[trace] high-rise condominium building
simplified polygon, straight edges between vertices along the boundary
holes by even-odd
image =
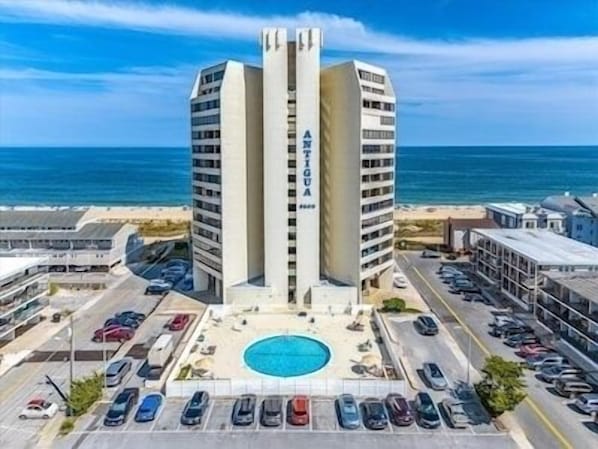
[[[392,288],[395,128],[395,96],[388,76],[383,69],[355,61],[320,70],[321,31],[315,28],[297,29],[293,40],[288,40],[286,28],[263,29],[261,36],[263,67],[258,68],[231,61],[202,70],[196,80],[191,97],[193,168],[193,241],[195,290],[209,290],[228,304],[323,305],[358,303],[369,288]]]

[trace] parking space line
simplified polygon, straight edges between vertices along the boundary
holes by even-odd
[[[213,410],[215,405],[215,400],[211,400],[209,404],[208,409],[202,418],[202,421],[200,426],[200,430],[202,430],[202,431],[207,429],[207,425],[211,416]]]
[[[314,420],[312,408],[312,404],[313,400],[310,399],[309,402],[309,430],[312,431],[313,431],[313,420]]]
[[[412,264],[406,256],[402,254],[403,259],[410,265],[410,269],[413,270],[426,286],[457,321],[476,344],[486,357],[492,354],[488,349],[465,323],[455,311],[422,274],[418,268]],[[571,444],[546,415],[529,396],[526,396],[524,401],[540,419],[540,420],[553,435],[555,436],[562,446],[568,449],[575,449]]]

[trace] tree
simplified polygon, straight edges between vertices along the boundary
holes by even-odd
[[[484,368],[482,369],[483,379],[479,383],[475,385],[475,389],[486,407],[493,416],[498,416],[507,411],[512,411],[527,396],[524,390],[525,384],[523,377],[523,368],[519,363],[506,360],[498,356],[491,356],[486,359]]]
[[[80,379],[74,380],[73,385],[70,392],[69,403],[72,415],[77,416],[83,415],[95,402],[101,398],[102,394],[103,381],[104,379],[102,374],[98,373],[94,373],[93,375]]]

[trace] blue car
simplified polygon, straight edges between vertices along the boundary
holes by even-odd
[[[105,321],[104,325],[105,327],[113,325],[118,325],[131,328],[136,329],[141,325],[140,321],[129,316],[123,315],[111,318]]]
[[[153,421],[156,417],[162,405],[163,401],[163,396],[160,394],[149,394],[144,397],[140,405],[137,410],[135,417],[135,422],[146,422]]]
[[[360,427],[361,421],[359,409],[357,402],[351,394],[342,394],[337,399],[335,403],[337,410],[338,419],[341,426],[346,429],[355,429]]]

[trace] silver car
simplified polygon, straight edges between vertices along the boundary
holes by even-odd
[[[432,389],[437,390],[444,390],[448,388],[448,382],[444,374],[440,368],[436,363],[431,362],[427,362],[423,364],[423,373],[425,378],[428,382]]]
[[[131,370],[132,364],[131,360],[127,358],[122,359],[118,360],[111,363],[106,370],[105,379],[106,387],[111,387],[119,385],[128,372]]]
[[[583,371],[580,369],[572,366],[564,365],[556,366],[550,366],[542,368],[539,374],[540,379],[546,382],[551,383],[559,379],[575,378],[579,378],[583,376]]]
[[[451,425],[455,428],[467,428],[469,424],[469,418],[464,409],[464,404],[460,401],[453,399],[447,398],[442,401],[442,406],[446,412],[449,419]]]

